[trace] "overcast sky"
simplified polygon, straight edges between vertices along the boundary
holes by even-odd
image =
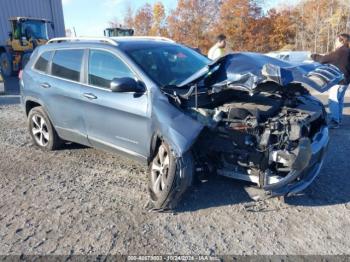
[[[160,0],[87,0],[62,0],[65,20],[66,29],[75,27],[76,32],[78,36],[102,36],[104,28],[108,27],[108,22],[116,18],[122,22],[127,6],[131,5],[132,9],[136,9],[147,2],[151,4]],[[291,3],[299,0],[262,0],[264,3],[264,9],[268,9],[272,7],[277,7],[287,2]],[[177,0],[162,0],[162,2],[168,11],[176,6]]]

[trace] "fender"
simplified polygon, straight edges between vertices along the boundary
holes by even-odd
[[[170,146],[174,152],[176,157],[180,157],[186,153],[191,147],[196,140],[202,130],[205,127],[200,123],[184,113],[173,105],[169,103],[168,99],[162,93],[158,99],[154,100],[152,115],[151,117],[155,120],[155,130],[159,130],[161,136]]]
[[[23,100],[23,96],[22,99],[22,106],[24,109],[27,115],[26,108],[26,106],[28,102],[34,102],[38,104],[42,107],[43,107],[45,112],[46,112],[50,119],[51,119],[51,118],[50,114],[45,105],[45,103],[43,103],[40,99],[29,96],[26,96]]]

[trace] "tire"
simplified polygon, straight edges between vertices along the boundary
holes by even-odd
[[[180,158],[175,158],[167,144],[164,141],[159,147],[157,153],[149,166],[148,181],[148,188],[150,195],[150,201],[147,208],[153,210],[161,211],[174,209],[181,197],[192,183],[192,179],[194,171],[193,164],[193,160],[190,151]]]
[[[21,69],[23,70],[28,62],[29,62],[31,54],[32,53],[26,53],[24,54],[23,55],[21,61]]]
[[[59,137],[57,133],[47,115],[41,106],[32,108],[28,115],[28,126],[31,138],[36,146],[43,150],[48,151],[54,150],[59,148],[62,146],[63,142]]]
[[[12,62],[12,58],[10,54],[6,52],[4,52],[0,54],[0,64],[2,72],[4,76],[5,77],[9,77],[13,75],[14,74]]]

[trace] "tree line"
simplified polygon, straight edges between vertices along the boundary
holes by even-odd
[[[281,50],[308,50],[313,52],[324,53],[332,50],[336,36],[340,33],[350,31],[350,0],[301,0],[296,5],[284,6],[267,10],[263,8],[268,0],[177,0],[177,7],[167,13],[164,6],[160,1],[152,5],[147,3],[136,10],[128,5],[123,22],[124,27],[134,28],[137,35],[165,36],[190,46],[199,48],[202,52],[206,52],[215,41],[215,36],[221,33],[226,35],[229,49],[236,51],[246,51],[265,52]],[[118,22],[110,21],[112,25]]]

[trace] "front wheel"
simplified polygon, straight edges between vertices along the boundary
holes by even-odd
[[[28,117],[28,125],[30,134],[35,145],[44,150],[48,151],[58,149],[62,145],[62,141],[57,134],[47,115],[42,107],[35,107],[29,112]]]
[[[149,208],[156,210],[167,210],[175,208],[182,195],[191,184],[193,175],[193,160],[190,151],[183,156],[178,158],[174,156],[169,147],[164,141],[159,147],[156,155],[150,165],[148,179],[148,187],[151,198]]]

